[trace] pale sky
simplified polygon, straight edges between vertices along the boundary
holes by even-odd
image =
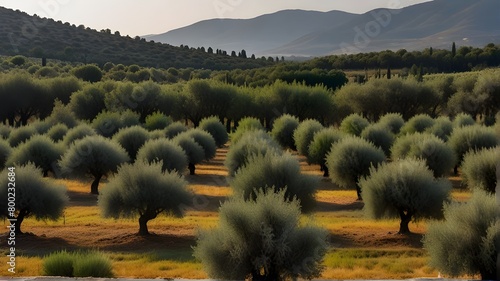
[[[0,0],[0,6],[13,9],[18,9],[31,15],[34,14],[77,25],[81,24],[99,30],[108,28],[114,31],[120,31],[122,35],[134,36],[138,35],[157,34],[189,25],[202,20],[216,18],[251,18],[261,15],[287,9],[298,9],[324,11],[339,10],[355,13],[363,13],[376,8],[400,8],[419,3],[426,2],[431,0],[301,0],[145,0],[141,1],[137,0]]]

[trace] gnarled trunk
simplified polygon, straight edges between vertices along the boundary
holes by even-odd
[[[329,172],[328,167],[324,164],[319,165],[321,166],[321,170],[325,173],[323,173],[323,177],[329,177]]]
[[[408,211],[406,212],[402,210],[399,210],[401,220],[400,224],[400,228],[398,234],[406,235],[411,233],[408,226],[411,221],[412,215],[412,213]]]
[[[29,210],[25,209],[22,209],[19,213],[17,217],[17,221],[13,223],[15,223],[15,233],[19,235],[23,234],[22,230],[21,229],[21,225],[23,221],[29,214]]]
[[[190,163],[188,165],[189,172],[190,170],[190,175],[195,175],[195,168],[196,170],[195,165],[196,164]]]
[[[95,194],[97,195],[99,194],[98,190],[98,186],[100,181],[102,177],[102,175],[98,175],[96,176],[95,176],[94,180],[91,185],[91,194]]]
[[[141,235],[148,235],[151,233],[149,233],[147,224],[149,220],[156,218],[157,214],[153,211],[147,210],[139,217],[139,230],[138,234]]]

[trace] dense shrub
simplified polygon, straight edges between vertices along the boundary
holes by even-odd
[[[24,126],[13,129],[11,132],[8,140],[11,147],[15,147],[24,142],[33,136],[38,134],[37,130],[32,126],[28,125],[29,126]]]
[[[195,175],[195,169],[196,169],[195,165],[201,162],[205,159],[205,152],[202,146],[197,143],[194,138],[186,134],[179,134],[171,140],[181,147],[185,153],[188,159],[188,167],[191,175]]]
[[[455,168],[455,174],[457,174],[457,166],[461,164],[466,153],[472,150],[476,151],[485,148],[489,148],[494,147],[499,144],[498,138],[492,128],[485,127],[483,126],[476,125],[472,126],[468,126],[455,128],[448,141],[448,143],[455,153],[457,157],[457,165]]]
[[[381,148],[388,157],[390,154],[390,149],[395,139],[395,135],[384,125],[380,124],[371,124],[364,129],[361,133],[361,137],[368,141],[372,143],[377,147]]]
[[[48,132],[52,126],[52,124],[44,120],[37,120],[35,121],[30,123],[29,125],[35,128],[38,134],[44,134]]]
[[[186,190],[187,182],[176,173],[172,172],[165,173],[161,163],[156,162],[152,163],[137,161],[134,165],[128,164],[123,165],[118,169],[118,173],[109,181],[106,188],[99,197],[98,202],[104,217],[111,217],[117,219],[122,217],[127,218],[134,218],[138,217],[139,223],[139,235],[149,235],[147,223],[161,214],[173,214],[177,216],[181,216],[183,211],[191,201],[191,194]]]
[[[218,148],[224,146],[227,142],[229,138],[225,127],[220,121],[218,117],[214,116],[206,118],[205,118],[200,121],[199,128],[211,134],[214,139]]]
[[[92,136],[97,134],[93,128],[89,125],[83,123],[81,124],[68,130],[68,131],[64,137],[62,143],[67,147],[68,147],[74,142],[87,136]]]
[[[458,113],[453,120],[453,125],[455,128],[467,126],[475,125],[476,123],[474,119],[471,115],[464,113]]]
[[[192,129],[180,134],[185,134],[191,137],[203,148],[205,155],[205,160],[209,160],[215,157],[217,148],[216,145],[215,141],[211,134],[203,130],[199,129]]]
[[[92,126],[97,133],[102,136],[109,138],[113,136],[122,126],[122,122],[120,114],[117,112],[102,111],[104,112],[99,113],[92,122]]]
[[[0,170],[4,169],[5,165],[6,162],[10,155],[12,151],[12,149],[7,141],[0,139]]]
[[[230,138],[231,140],[232,145],[233,144],[237,143],[244,133],[251,130],[263,130],[264,128],[261,123],[257,118],[251,117],[245,117],[238,122],[238,125],[236,130],[233,134],[232,133]]]
[[[271,132],[271,136],[284,148],[289,148],[296,151],[295,143],[293,137],[294,132],[297,128],[299,124],[299,120],[298,118],[288,114],[285,114],[276,119],[273,124],[273,128]]]
[[[333,144],[339,141],[346,135],[333,127],[323,129],[315,134],[311,143],[309,146],[309,151],[307,159],[308,163],[319,164],[321,168],[324,173],[323,177],[329,177],[329,171],[326,165],[326,156],[330,150]]]
[[[101,253],[93,251],[85,252],[75,252],[71,253],[64,251],[59,251],[46,256],[43,261],[43,274],[46,276],[82,277],[95,277],[108,278],[113,277],[112,264],[109,258]]]
[[[300,201],[301,208],[305,212],[311,212],[315,204],[314,196],[318,183],[317,178],[307,175],[301,173],[298,160],[289,154],[278,155],[271,152],[264,155],[255,155],[251,156],[247,164],[239,169],[230,183],[235,192],[236,196],[242,196],[248,200],[255,200],[260,189],[266,192],[277,192],[286,188],[285,196],[288,201],[295,197]]]
[[[64,139],[64,137],[68,131],[68,127],[64,124],[56,124],[50,128],[46,134],[55,142],[58,142]]]
[[[428,115],[426,114],[419,114],[409,119],[401,129],[400,132],[401,135],[407,134],[420,133],[433,126],[435,122],[435,120]]]
[[[145,161],[149,163],[156,161],[162,161],[162,170],[170,172],[175,171],[180,174],[184,172],[188,164],[187,156],[180,146],[169,140],[162,138],[158,139],[153,139],[148,141],[141,147],[137,153],[137,158],[136,162]]]
[[[30,163],[32,163],[40,169],[41,169],[44,176],[48,176],[49,171],[55,173],[57,168],[57,161],[61,156],[63,152],[62,146],[55,144],[53,140],[44,135],[36,135],[20,145],[13,150],[6,162],[6,166],[23,165]]]
[[[145,120],[145,124],[144,126],[147,130],[151,131],[159,129],[164,129],[168,126],[173,122],[171,118],[167,116],[160,112],[156,112],[152,114],[147,116]]]
[[[360,136],[362,131],[367,127],[370,123],[367,119],[357,114],[352,114],[348,116],[341,122],[340,127],[340,131],[344,132],[345,133],[357,136]]]
[[[129,109],[126,110],[120,113],[121,127],[124,128],[136,126],[140,126],[141,124],[140,119],[140,115],[137,113]]]
[[[469,151],[464,157],[462,168],[462,174],[463,172],[462,180],[471,188],[479,188],[491,193],[495,193],[495,191],[498,181],[497,169],[500,169],[500,147],[495,147],[497,148],[484,149],[476,151]]]
[[[70,108],[69,105],[65,105],[61,102],[57,100],[56,100],[54,104],[54,106],[50,115],[45,119],[49,124],[54,125],[61,123],[66,125],[68,128],[72,128],[78,125],[79,121],[76,116]]]
[[[424,238],[424,247],[428,252],[430,256],[430,265],[436,268],[443,273],[455,277],[466,275],[473,275],[480,274],[483,280],[497,280],[498,261],[497,258],[500,251],[500,221],[498,217],[499,208],[495,200],[495,196],[487,195],[484,191],[476,190],[469,201],[465,204],[461,203],[457,203],[445,205],[444,212],[444,216],[445,220],[431,223],[428,227],[428,231]]]
[[[71,144],[59,162],[64,175],[84,176],[89,175],[93,177],[93,181],[91,185],[91,194],[98,194],[98,186],[101,178],[117,171],[118,166],[123,163],[130,161],[130,159],[126,151],[117,143],[101,136],[88,136]]]
[[[282,155],[282,148],[263,130],[254,130],[246,132],[236,144],[232,144],[226,156],[225,165],[228,170],[228,175],[233,176],[238,170],[238,169],[246,165],[251,157],[255,155],[264,155],[271,152],[277,155]]]
[[[434,125],[426,129],[425,132],[430,133],[438,137],[443,141],[447,141],[452,132],[454,127],[452,122],[450,121],[448,117],[440,117],[436,119],[435,120]]]
[[[361,189],[359,183],[362,178],[370,175],[370,167],[376,167],[386,160],[385,154],[381,149],[376,147],[371,143],[359,137],[350,136],[344,138],[333,144],[330,151],[326,156],[326,165],[330,173],[330,177],[334,183],[346,188],[350,188],[355,187],[358,195],[358,200],[361,200]]]
[[[380,118],[377,123],[382,125],[386,127],[394,134],[399,134],[401,128],[404,126],[405,122],[401,114],[397,113],[388,113],[380,117]]]
[[[166,127],[164,133],[165,136],[170,139],[174,137],[183,132],[188,131],[188,129],[183,123],[179,122],[175,122]]]
[[[73,73],[76,77],[85,81],[92,82],[99,82],[102,78],[102,72],[100,68],[94,65],[86,65],[78,67],[77,67],[73,69]]]
[[[127,152],[131,160],[135,161],[138,150],[143,146],[145,142],[149,140],[150,136],[147,130],[139,126],[131,126],[133,127],[122,128],[113,136],[113,140],[120,144]]]
[[[368,177],[361,180],[360,184],[365,205],[364,210],[369,216],[375,219],[390,218],[400,218],[400,225],[399,234],[405,234],[410,233],[408,225],[412,220],[417,221],[423,218],[438,218],[442,216],[442,209],[443,203],[449,200],[451,188],[451,183],[445,179],[435,179],[431,171],[426,166],[424,161],[412,159],[406,159],[380,165],[378,168],[372,167]]]
[[[391,149],[391,155],[393,160],[408,158],[418,158],[424,160],[429,169],[433,172],[436,177],[446,176],[451,170],[456,162],[456,157],[453,151],[444,141],[433,135],[426,133],[419,133],[415,134],[409,134],[398,138]]]
[[[23,220],[29,217],[33,217],[38,220],[56,220],[62,216],[64,207],[68,200],[66,193],[66,189],[52,181],[42,178],[41,171],[32,164],[28,164],[24,166],[17,166],[13,171],[15,174],[15,211],[16,215],[15,232],[22,235],[21,227]],[[6,169],[2,171],[0,181],[0,211],[3,216],[9,218],[13,218],[9,215],[8,208],[8,192],[13,192],[8,189],[14,187],[10,183],[11,174],[12,170]]]
[[[300,205],[297,200],[289,201],[282,198],[286,196],[282,190],[278,193],[258,193],[255,201],[245,201],[240,197],[234,197],[224,203],[220,209],[220,219],[217,228],[200,233],[194,251],[194,256],[201,261],[210,278],[234,280],[242,280],[250,276],[255,280],[290,280],[299,278],[310,279],[319,277],[323,268],[322,261],[327,249],[327,231],[313,226],[300,226]],[[307,266],[303,265],[307,259]]]
[[[322,124],[318,121],[313,119],[308,119],[301,122],[296,129],[293,134],[294,142],[298,152],[302,155],[308,156],[309,146],[313,139],[314,134],[318,132],[324,128]]]
[[[106,108],[104,103],[105,93],[103,89],[97,85],[89,85],[83,89],[73,94],[72,94],[69,105],[72,111],[79,119],[88,120],[88,121],[92,120],[101,112]]]

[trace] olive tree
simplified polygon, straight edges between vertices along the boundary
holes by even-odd
[[[425,132],[430,133],[438,137],[444,141],[447,141],[449,137],[453,131],[453,124],[451,120],[447,117],[443,116],[442,117],[436,118],[433,126],[430,127],[425,130]]]
[[[194,138],[186,134],[180,134],[172,139],[173,142],[180,146],[185,153],[187,157],[188,161],[188,168],[191,175],[195,175],[196,166],[195,165],[201,162],[205,159],[205,152],[202,146],[197,143]]]
[[[101,136],[88,136],[71,144],[59,162],[63,175],[73,176],[84,176],[89,175],[93,177],[93,181],[91,184],[91,194],[98,194],[98,188],[101,178],[117,171],[118,165],[131,161],[126,151],[117,143]]]
[[[399,113],[388,113],[379,118],[377,124],[382,124],[380,125],[384,126],[394,134],[398,134],[399,133],[401,128],[404,126],[405,122],[401,114]]]
[[[186,190],[187,182],[175,172],[164,172],[161,163],[155,162],[149,163],[138,161],[133,164],[125,164],[119,167],[118,172],[109,181],[106,188],[99,194],[98,203],[104,217],[111,217],[117,219],[122,217],[127,218],[138,218],[139,224],[139,235],[149,235],[147,223],[161,214],[169,215],[182,216],[184,208],[191,202],[191,194]]]
[[[253,130],[264,130],[264,128],[261,123],[257,118],[251,117],[246,117],[241,119],[238,123],[238,125],[235,132],[231,134],[230,139],[232,144],[233,144],[237,143],[243,134],[248,131]]]
[[[293,134],[294,143],[298,151],[301,155],[308,156],[309,146],[312,141],[315,134],[324,128],[322,124],[318,121],[313,119],[308,119],[301,122],[296,129]]]
[[[500,146],[495,148],[483,149],[476,151],[469,151],[464,157],[462,168],[462,180],[471,188],[479,188],[490,193],[495,193],[495,190],[498,183],[497,170],[500,166]]]
[[[246,165],[252,156],[257,154],[264,155],[269,152],[271,152],[277,155],[282,155],[282,150],[280,146],[269,134],[262,130],[247,131],[236,144],[232,144],[226,156],[226,159],[224,163],[230,176],[234,176],[238,169]]]
[[[131,126],[133,127],[122,128],[114,135],[112,139],[121,145],[127,152],[131,160],[135,161],[138,150],[143,146],[145,142],[149,140],[150,136],[148,131],[142,127],[138,126]]]
[[[451,170],[456,162],[456,157],[454,151],[441,139],[431,134],[425,133],[417,133],[415,134],[409,134],[398,138],[391,149],[391,155],[393,160],[408,158],[416,158],[423,159],[430,170],[433,171],[435,177],[439,177],[446,176]]]
[[[188,130],[188,129],[183,123],[179,122],[174,122],[165,128],[164,133],[165,136],[170,139],[173,138],[179,134]]]
[[[367,119],[357,114],[352,114],[343,119],[343,120],[340,125],[340,130],[345,133],[357,136],[360,136],[361,133],[370,123]]]
[[[485,148],[489,148],[497,146],[499,144],[499,140],[492,128],[476,125],[472,126],[467,126],[463,127],[455,128],[448,141],[449,146],[453,149],[457,157],[457,161],[454,170],[455,174],[458,174],[458,166],[462,164],[465,154],[471,150],[476,151]]]
[[[66,193],[66,188],[42,177],[41,171],[32,164],[28,164],[24,166],[18,166],[14,168],[7,168],[1,172],[0,185],[0,209],[3,216],[12,219],[18,219],[15,223],[15,233],[22,234],[21,226],[24,220],[29,217],[33,217],[38,220],[56,220],[62,216],[64,208],[68,200]],[[9,200],[9,193],[15,192],[15,206],[8,204]]]
[[[390,154],[390,149],[395,140],[395,136],[385,125],[377,124],[371,124],[364,129],[361,133],[360,136],[368,141],[372,143],[377,147],[381,148],[388,157]]]
[[[214,139],[216,143],[217,147],[221,147],[225,145],[227,142],[229,138],[228,134],[225,127],[220,121],[218,117],[214,116],[210,117],[208,117],[201,120],[198,128],[199,128],[211,134]]]
[[[219,208],[220,219],[218,225],[215,229],[200,232],[194,251],[194,256],[201,261],[210,278],[236,280],[242,280],[250,276],[255,280],[289,280],[299,278],[310,279],[319,277],[323,268],[322,261],[328,248],[327,241],[328,234],[326,230],[312,226],[301,226],[300,219],[300,203],[296,200],[286,200],[285,190],[277,193],[259,191],[254,201],[248,201],[240,197],[232,197]]]
[[[471,115],[461,112],[456,115],[453,120],[453,125],[456,129],[458,127],[471,126],[476,124],[476,123],[474,119]]]
[[[88,136],[92,136],[97,134],[95,130],[89,125],[84,123],[81,124],[68,130],[62,141],[63,144],[67,147],[68,147],[73,143],[78,140]]]
[[[59,142],[59,141],[63,140],[63,139],[65,135],[68,131],[68,127],[64,124],[56,124],[49,129],[46,134],[55,142]]]
[[[297,117],[287,114],[285,114],[276,119],[273,124],[273,128],[271,132],[271,136],[284,148],[289,148],[295,150],[296,148],[293,136],[294,131],[296,130],[299,124],[299,120]]]
[[[204,152],[204,158],[205,160],[209,160],[215,157],[217,148],[216,143],[212,135],[205,131],[200,129],[192,129],[180,134],[185,134],[191,137],[192,138],[203,148]]]
[[[421,132],[423,132],[434,125],[435,121],[433,118],[426,114],[418,114],[409,119],[403,126],[400,130],[400,134],[402,135],[407,134],[411,134]]]
[[[159,129],[164,129],[168,126],[173,122],[171,118],[158,111],[146,116],[145,121],[144,127],[148,130],[151,131]]]
[[[424,218],[440,218],[442,215],[442,205],[450,199],[451,183],[445,178],[435,179],[431,170],[427,168],[425,162],[421,160],[411,159],[406,159],[382,164],[377,168],[374,167],[370,168],[370,175],[360,181],[360,185],[364,201],[364,211],[370,217],[375,219],[390,218],[400,218],[400,223],[399,234],[406,234],[410,233],[409,224],[412,220],[417,221]]]
[[[237,196],[242,196],[248,200],[255,200],[260,189],[266,192],[277,192],[286,188],[285,196],[288,201],[295,197],[300,201],[301,208],[305,212],[311,212],[315,204],[315,200],[314,196],[318,183],[318,178],[308,175],[302,174],[300,170],[300,165],[297,159],[287,153],[280,155],[271,152],[261,155],[258,154],[251,156],[246,165],[240,168],[231,181],[230,184]]]
[[[329,174],[329,170],[326,164],[326,156],[330,150],[333,144],[337,142],[346,136],[345,134],[341,132],[337,129],[331,127],[329,128],[325,128],[315,134],[309,146],[309,151],[307,157],[308,163],[312,163],[320,165],[321,169],[324,173],[323,176],[328,178]]]
[[[34,126],[26,125],[28,126],[24,126],[13,129],[10,133],[8,140],[11,147],[15,147],[24,142],[30,138],[35,135],[39,135],[35,127]]]
[[[105,137],[110,138],[122,127],[122,122],[121,118],[120,113],[117,112],[103,111],[96,116],[92,121],[91,125],[98,134]]]
[[[385,161],[386,157],[383,151],[375,146],[371,143],[359,137],[349,136],[332,145],[330,152],[326,155],[326,165],[330,173],[330,177],[333,183],[337,184],[345,188],[350,188],[355,187],[357,192],[358,200],[362,200],[361,193],[361,188],[359,184],[361,179],[369,175],[371,171],[370,167],[376,167]]]
[[[468,202],[448,204],[444,206],[444,220],[431,223],[423,240],[424,248],[428,251],[430,258],[429,264],[443,273],[454,277],[480,274],[483,280],[498,280],[498,255],[500,251],[500,220],[498,215],[500,211],[494,196],[490,195],[480,190],[476,190]]]
[[[95,84],[84,87],[82,90],[81,90],[71,95],[69,106],[76,116],[80,119],[89,121],[94,119],[99,113],[105,110],[105,105],[104,100],[105,96],[105,92],[103,88]]]
[[[63,153],[62,146],[54,143],[54,141],[47,136],[43,135],[35,135],[27,141],[21,144],[13,150],[6,162],[6,166],[23,165],[32,163],[40,169],[45,177],[47,177],[49,171],[56,173],[57,162]]]
[[[175,171],[180,174],[184,172],[188,164],[188,160],[187,156],[181,147],[172,141],[164,138],[157,139],[151,139],[142,146],[137,153],[136,161],[145,161],[149,163],[156,161],[162,161],[162,170],[170,172]]]

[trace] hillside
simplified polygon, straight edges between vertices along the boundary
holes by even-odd
[[[252,68],[265,66],[271,63],[265,60],[246,59],[224,55],[210,54],[202,50],[185,47],[176,47],[167,44],[148,42],[144,39],[122,36],[117,32],[113,33],[109,30],[96,31],[92,29],[52,20],[29,15],[25,13],[0,7],[0,55],[21,55],[37,57],[44,57],[69,61],[103,64],[109,62],[127,64],[138,64],[144,66],[169,68],[167,67],[185,68],[189,67],[222,70],[220,69]]]
[[[250,19],[219,19],[204,21],[159,35],[146,37],[174,45],[187,44],[191,46],[211,46],[215,48],[224,48],[229,46],[236,50],[244,49],[257,55],[286,56],[320,56],[332,54],[369,52],[389,49],[395,51],[399,49],[418,50],[430,47],[439,48],[449,48],[453,41],[460,45],[481,47],[487,44],[500,42],[500,33],[498,33],[500,4],[499,0],[435,0],[397,10],[379,9],[359,15],[335,11],[325,13],[295,10],[291,11],[283,11]]]

